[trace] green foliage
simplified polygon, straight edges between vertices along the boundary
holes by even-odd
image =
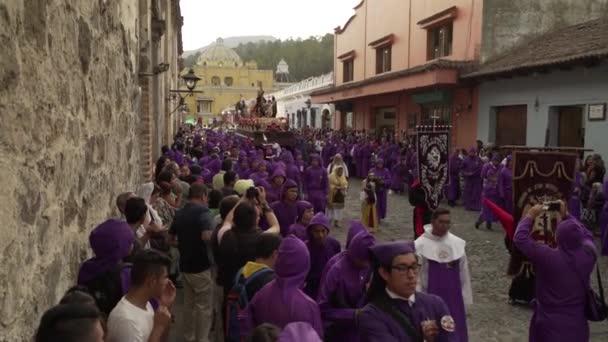
[[[256,61],[259,69],[270,70],[276,71],[276,66],[283,57],[289,66],[290,75],[294,81],[300,81],[307,78],[321,75],[333,71],[333,66],[334,36],[329,33],[321,37],[310,37],[306,39],[289,39],[282,41],[278,40],[273,42],[267,41],[262,41],[255,43],[240,44],[235,50],[244,61]],[[184,65],[187,67],[193,66],[196,62],[199,52],[185,58]]]

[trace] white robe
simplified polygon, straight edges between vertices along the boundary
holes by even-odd
[[[465,251],[466,242],[462,239],[449,232],[444,236],[440,237],[436,236],[431,233],[431,224],[424,225],[425,232],[415,242],[416,251],[421,267],[417,287],[417,291],[426,293],[428,288],[428,278],[429,264],[428,260],[432,260],[439,263],[447,263],[459,260],[459,266],[461,286],[463,299],[465,306],[469,306],[473,303],[471,283],[468,263]]]

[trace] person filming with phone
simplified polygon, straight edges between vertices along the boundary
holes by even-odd
[[[533,302],[534,311],[529,328],[529,341],[589,341],[589,327],[586,312],[590,287],[590,276],[597,258],[591,234],[577,219],[568,214],[565,203],[560,201],[540,204],[531,207],[519,223],[514,238],[514,244],[529,259],[533,266],[536,274],[536,281],[535,286],[536,298]],[[557,227],[555,233],[556,249],[535,240],[531,237],[531,231],[536,219],[544,215],[549,215],[549,212],[557,212]]]

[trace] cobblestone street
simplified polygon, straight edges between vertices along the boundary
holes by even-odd
[[[504,246],[502,227],[498,224],[490,231],[483,229],[475,230],[473,226],[478,213],[468,212],[460,207],[452,209],[452,232],[467,241],[467,252],[472,279],[474,305],[469,310],[468,319],[469,337],[471,342],[520,342],[527,341],[528,325],[532,311],[526,307],[509,305],[507,293],[510,281],[505,272],[508,261],[508,254]],[[394,194],[389,196],[389,205],[388,216],[381,226],[381,230],[376,236],[381,240],[386,241],[402,239],[409,239],[413,238],[412,219],[412,209],[406,196]],[[344,216],[339,228],[334,228],[331,233],[344,244],[349,220],[359,219],[360,211],[359,193],[361,186],[360,179],[351,180]],[[608,341],[608,324],[604,323],[591,323],[591,341]],[[173,336],[177,336],[181,326],[178,316]],[[602,266],[603,274],[608,274],[607,260],[603,260]],[[175,312],[181,312],[181,308],[176,308]],[[172,341],[182,341],[175,337]],[[181,304],[181,295],[177,302]]]

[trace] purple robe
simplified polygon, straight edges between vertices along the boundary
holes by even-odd
[[[292,153],[289,151],[287,151],[282,154],[281,158],[285,165],[285,173],[287,178],[292,180],[296,182],[300,187],[301,181],[301,173],[299,167],[295,163]]]
[[[398,163],[392,167],[391,172],[391,182],[390,187],[392,191],[400,192],[404,190],[404,186],[408,173],[407,166],[404,161]]]
[[[306,226],[298,222],[296,222],[289,227],[289,235],[293,234],[294,235],[302,241],[304,242],[307,241],[308,237],[306,230]]]
[[[536,299],[534,303],[534,313],[531,319],[529,331],[529,342],[559,341],[589,341],[589,327],[585,314],[585,308],[590,279],[595,263],[595,249],[591,233],[579,222],[574,218],[570,216],[558,224],[556,231],[556,240],[558,248],[552,248],[536,241],[529,235],[534,221],[527,217],[521,219],[514,236],[515,246],[531,261],[536,275],[535,286]]]
[[[582,183],[582,174],[577,171],[575,175],[575,179],[572,185],[572,191],[569,199],[568,200],[568,211],[571,215],[580,220],[581,216],[581,199],[580,199]]]
[[[393,318],[387,313],[373,304],[367,304],[361,311],[358,318],[359,325],[358,330],[360,338],[362,342],[416,342],[407,335],[404,328]],[[412,307],[405,301],[393,299],[398,308],[409,317],[413,326],[418,328],[418,332],[422,337],[422,330],[421,325],[422,321],[429,319],[435,320],[436,325],[439,329],[439,333],[434,342],[458,342],[458,335],[453,332],[449,332],[443,329],[441,323],[443,317],[451,315],[445,303],[438,296],[415,292],[415,302]]]
[[[376,167],[369,172],[374,174],[376,178],[383,180],[384,184],[381,186],[377,184],[376,189],[376,205],[378,217],[381,220],[385,218],[387,211],[388,193],[388,189],[390,185],[391,181],[391,174],[389,170],[385,168],[380,168]]]
[[[447,263],[439,263],[433,260],[429,260],[428,283],[427,293],[436,295],[443,299],[448,307],[457,327],[460,328],[456,331],[460,337],[459,342],[468,342],[468,332],[466,320],[466,313],[462,293],[460,274],[460,265],[458,261]],[[464,329],[460,327],[466,327]]]
[[[463,200],[465,209],[475,211],[479,211],[481,207],[481,202],[482,184],[481,175],[482,161],[478,156],[473,157],[467,156],[463,162],[463,167],[462,172],[464,176],[464,183]]]
[[[340,243],[334,238],[329,235],[330,228],[329,221],[323,213],[317,213],[313,218],[307,228],[308,240],[306,243],[309,253],[311,266],[306,281],[305,293],[309,295],[312,298],[317,298],[317,296],[323,271],[328,261],[335,255],[341,252],[341,248]],[[316,225],[321,225],[327,230],[328,234],[322,244],[319,244],[311,235],[310,229]]]
[[[487,199],[502,207],[502,199],[499,192],[499,184],[498,180],[501,169],[500,165],[496,166],[489,162],[482,169],[481,176],[483,180],[483,184],[482,197]],[[481,222],[491,223],[497,221],[496,217],[488,206],[483,204],[479,220]]]
[[[327,202],[328,190],[328,175],[326,169],[322,167],[313,167],[311,166],[306,169],[303,179],[303,188],[308,197],[308,201],[313,204],[315,212],[325,212]]]
[[[310,324],[320,337],[324,336],[320,312],[318,304],[300,289],[304,283],[307,274],[311,266],[308,251],[305,244],[295,237],[289,236],[282,241],[278,251],[278,257],[274,269],[276,274],[276,278],[258,291],[254,297],[249,303],[239,320],[240,322],[241,336],[245,337],[249,335],[254,328],[263,323],[270,323],[282,328],[293,322],[306,322]]]
[[[462,168],[463,162],[461,158],[457,155],[452,155],[449,160],[449,175],[450,177],[449,184],[446,185],[446,195],[448,202],[453,203],[460,199],[461,194],[460,177],[460,173]]]
[[[288,234],[292,225],[296,223],[296,219],[298,215],[296,203],[290,204],[284,201],[276,201],[271,206],[276,216],[280,226],[280,232],[283,237],[286,237]]]
[[[501,199],[502,207],[504,210],[510,214],[513,214],[513,204],[514,206],[513,196],[512,172],[510,168],[505,166],[501,169],[498,182],[499,188],[499,195]]]
[[[327,143],[323,148],[321,152],[321,157],[323,161],[323,165],[328,165],[330,164],[331,160],[336,153],[336,149],[335,145],[332,144],[334,143]]]
[[[326,324],[327,331],[326,336],[331,336],[333,341],[360,341],[356,330],[349,328],[356,325],[356,310],[364,306],[366,301],[366,286],[371,276],[370,266],[362,268],[356,266],[355,260],[369,260],[368,248],[375,243],[374,237],[365,230],[354,237],[349,248],[345,253],[341,253],[334,265],[325,274],[319,292],[318,300],[323,320]]]
[[[266,181],[262,181],[261,184],[266,190],[266,199],[268,203],[273,203],[281,200],[282,194],[284,189],[284,185],[278,186],[274,185],[274,179],[277,177],[283,177],[284,181],[284,184],[287,180],[284,170],[280,169],[277,169],[270,178]],[[255,179],[254,182],[255,184]]]
[[[601,235],[601,254],[604,256],[608,256],[608,176],[604,181],[603,186],[603,190],[605,201],[599,219],[599,224]]]
[[[359,177],[361,178],[365,178],[368,174],[370,169],[371,159],[371,153],[372,155],[371,146],[368,144],[370,143],[366,143],[360,148],[359,153],[358,165]]]

